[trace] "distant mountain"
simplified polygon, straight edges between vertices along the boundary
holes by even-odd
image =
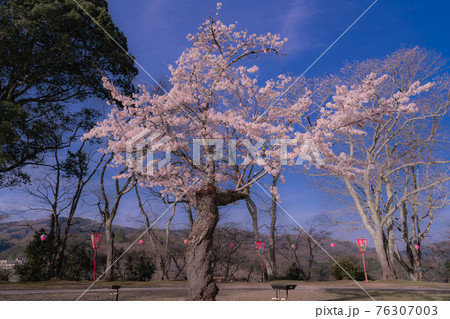
[[[43,229],[48,232],[49,230],[49,219],[37,219],[39,220],[16,221],[12,222],[0,223],[0,241],[5,241],[16,244],[23,242],[27,242],[31,240],[35,232]],[[95,220],[83,218],[74,218],[71,225],[70,233],[87,234],[99,231],[101,224]],[[136,232],[138,229],[129,227],[119,226],[114,226],[113,229],[115,232],[120,229],[124,232],[125,235]],[[63,230],[65,226],[66,220],[65,218],[59,218],[62,223],[61,228]]]
[[[49,230],[49,219],[39,219],[37,220],[18,221],[10,222],[0,223],[0,259],[13,260],[18,256],[21,256],[27,245],[32,239],[35,232],[44,229],[47,233]],[[102,231],[99,227],[103,226],[95,220],[83,218],[73,218],[72,224],[70,231],[71,234],[78,234],[86,236],[86,239],[89,238],[89,233],[93,232]],[[120,243],[121,237],[123,238],[128,235],[136,233],[139,230],[136,228],[120,226],[113,226],[113,230],[116,234],[116,242]],[[60,218],[62,232],[66,223],[66,218]]]

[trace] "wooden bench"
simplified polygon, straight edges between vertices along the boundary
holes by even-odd
[[[282,300],[287,300],[288,298],[288,292],[289,290],[293,290],[295,289],[297,285],[295,284],[272,284],[271,287],[276,290],[276,297],[271,299],[274,300],[278,301]],[[285,290],[286,294],[286,297],[284,298],[281,297],[279,291],[282,291],[280,290]]]
[[[109,294],[113,296],[115,295],[115,301],[118,301],[119,293],[119,289],[122,287],[119,285],[114,285],[110,288],[110,292]]]

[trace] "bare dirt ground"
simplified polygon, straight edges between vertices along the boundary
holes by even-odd
[[[217,300],[222,301],[265,301],[270,300],[275,296],[275,292],[270,285],[276,283],[292,283],[297,284],[297,289],[289,291],[289,301],[312,301],[331,300],[336,301],[371,300],[368,294],[376,300],[422,301],[437,300],[450,300],[450,284],[442,283],[392,281],[362,282],[358,283],[367,291],[367,293],[352,281],[318,282],[309,282],[276,281],[261,283],[247,283],[243,282],[218,284],[220,289]],[[114,296],[110,295],[110,289],[112,285],[121,285],[119,300],[132,301],[144,300],[151,301],[185,300],[187,292],[187,282],[183,281],[120,282],[109,283],[103,281],[99,281],[79,299],[86,301],[112,301]],[[0,283],[0,301],[50,301],[77,300],[92,283],[86,282],[49,281],[36,283]]]

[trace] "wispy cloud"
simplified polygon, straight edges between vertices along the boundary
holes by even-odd
[[[315,6],[314,1],[308,0],[295,0],[281,12],[278,17],[281,23],[281,35],[289,38],[287,48],[290,53],[297,53],[311,49],[314,45],[313,39],[310,35],[308,26],[312,20],[313,16],[319,13],[319,9]]]

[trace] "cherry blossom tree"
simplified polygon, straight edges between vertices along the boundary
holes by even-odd
[[[373,239],[383,274],[383,279],[397,279],[395,265],[397,260],[414,281],[421,278],[420,251],[415,248],[429,231],[433,220],[433,210],[441,208],[445,201],[437,199],[440,187],[450,179],[443,169],[450,162],[441,159],[433,149],[436,149],[438,124],[448,110],[448,76],[434,76],[443,67],[437,56],[418,48],[400,50],[383,60],[369,60],[345,66],[340,82],[348,85],[338,86],[336,94],[328,104],[320,110],[321,115],[315,128],[320,138],[327,139],[333,143],[333,147],[323,147],[323,143],[317,143],[327,164],[322,167],[331,175],[337,177],[345,191],[340,193],[349,196],[365,227]],[[405,242],[409,264],[403,260],[396,243],[394,232],[397,228]],[[421,178],[416,174],[420,166]],[[378,78],[374,72],[385,75]],[[341,123],[354,123],[347,127]],[[355,88],[350,90],[348,82]],[[422,208],[421,214],[418,207]],[[420,178],[420,184],[416,183]]]
[[[258,66],[247,64],[260,54],[278,54],[286,40],[270,33],[258,36],[244,31],[236,31],[236,24],[224,25],[217,16],[208,18],[200,27],[199,32],[186,38],[193,44],[182,53],[175,66],[169,66],[171,88],[165,95],[150,95],[145,87],[141,86],[140,94],[131,99],[122,94],[104,78],[104,83],[114,98],[121,102],[123,108],[114,107],[108,117],[84,137],[108,138],[104,151],[114,153],[114,164],[127,166],[127,171],[116,178],[128,178],[134,175],[142,186],[159,188],[163,195],[186,201],[197,211],[197,219],[193,225],[186,249],[187,271],[189,282],[189,300],[214,300],[218,290],[214,280],[211,266],[213,233],[219,218],[218,208],[246,198],[250,185],[268,173],[277,173],[276,158],[281,149],[273,149],[257,170],[248,170],[253,160],[248,151],[249,142],[275,135],[279,138],[290,138],[292,130],[279,121],[272,120],[280,110],[283,98],[270,109],[271,103],[279,97],[291,79],[283,76],[259,86],[256,74]],[[138,165],[141,159],[138,155],[129,159],[125,155],[127,142],[147,129],[165,138],[164,149],[170,149],[171,159],[167,164],[156,169],[144,169]],[[151,160],[146,167],[155,166],[165,160],[161,157]],[[298,109],[307,108],[307,100],[297,104]],[[196,157],[196,150],[201,150],[204,156]],[[222,141],[230,147],[223,147]],[[219,156],[225,148],[223,157]]]

